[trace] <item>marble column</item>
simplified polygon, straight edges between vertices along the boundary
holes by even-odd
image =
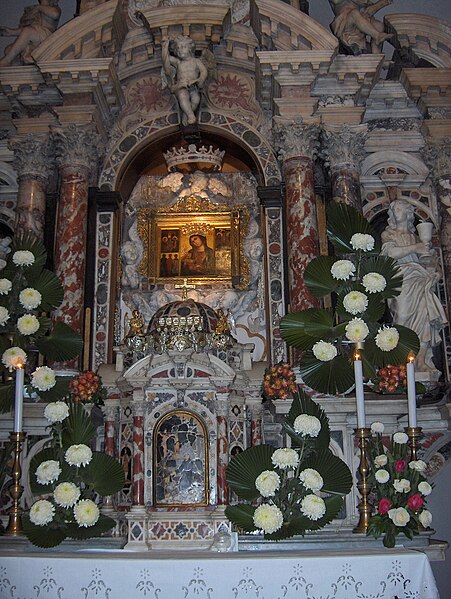
[[[135,392],[132,404],[133,418],[133,446],[132,479],[133,490],[132,501],[132,508],[142,509],[144,506],[144,424],[145,402],[141,400],[135,400]]]
[[[9,146],[14,152],[14,167],[18,176],[18,188],[16,210],[16,231],[29,231],[42,240],[44,236],[44,229],[46,202],[46,192],[51,161],[49,140],[48,135],[28,134],[15,137],[9,142]]]
[[[309,126],[296,123],[279,125],[275,132],[275,136],[279,146],[279,156],[283,162],[283,169],[286,192],[286,232],[288,259],[288,272],[290,307],[293,313],[307,308],[319,306],[318,301],[310,292],[304,282],[304,271],[308,264],[319,252],[318,231],[314,185],[313,160],[319,145],[319,128],[315,126]]]
[[[359,173],[359,166],[365,155],[364,147],[367,128],[365,124],[353,126],[345,125],[343,126],[331,126],[323,130],[323,146],[322,155],[330,171],[333,199],[354,206],[357,210],[362,210],[362,204]]]
[[[91,128],[78,127],[71,125],[63,130],[54,130],[54,135],[61,181],[56,229],[55,272],[62,282],[64,291],[64,300],[55,315],[79,332],[83,332],[83,304],[86,251],[88,191],[91,171],[97,164],[97,155],[98,137]]]
[[[228,428],[229,406],[229,393],[217,393],[215,405],[217,422],[217,505],[224,505],[228,503],[228,488],[226,478],[226,470],[229,460],[229,433]]]
[[[263,442],[263,428],[262,424],[263,414],[263,408],[261,394],[260,397],[251,399],[247,398],[246,403],[250,414],[251,420],[251,446],[261,445]]]
[[[104,443],[104,453],[112,457],[115,457],[116,451],[115,441],[116,437],[116,422],[119,405],[119,400],[106,400],[105,405],[101,408],[105,418]],[[112,496],[104,496],[102,503],[102,512],[110,515],[114,510]]]

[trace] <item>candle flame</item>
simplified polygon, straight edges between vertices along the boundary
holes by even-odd
[[[354,354],[354,360],[360,360],[360,356],[361,357],[359,352],[357,350]]]
[[[16,368],[18,369],[22,369],[24,367],[24,363],[22,361],[18,360],[16,363]]]
[[[413,353],[410,353],[408,357],[408,361],[411,363],[413,363],[415,359],[415,357]]]

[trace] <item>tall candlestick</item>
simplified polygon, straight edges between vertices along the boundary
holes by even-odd
[[[23,365],[19,362],[16,368],[15,398],[14,423],[14,432],[22,432],[23,401],[24,383],[24,370]]]
[[[416,405],[415,373],[414,362],[414,357],[410,354],[409,360],[406,366],[407,374],[407,387],[408,409],[408,419],[409,427],[414,428],[417,426]]]
[[[365,411],[364,398],[363,375],[362,362],[360,358],[360,354],[356,351],[354,355],[354,364],[355,386],[357,409],[357,428],[365,428],[366,424]]]

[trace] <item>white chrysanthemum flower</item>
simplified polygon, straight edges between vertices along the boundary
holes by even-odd
[[[382,292],[386,288],[387,282],[384,276],[378,273],[372,272],[363,276],[362,283],[367,293],[375,293]]]
[[[55,507],[50,501],[46,500],[39,500],[31,506],[29,516],[32,523],[38,526],[44,526],[50,523],[53,519],[55,512]]]
[[[84,499],[75,504],[73,511],[75,519],[80,527],[89,527],[95,525],[99,518],[100,514],[99,508],[93,501],[88,499]]]
[[[301,502],[300,507],[300,511],[307,517],[312,520],[318,520],[324,516],[326,512],[326,505],[323,499],[313,494],[311,494],[304,497]]]
[[[425,471],[427,464],[422,460],[414,460],[410,462],[409,463],[409,468],[413,470],[415,470],[421,473]]]
[[[35,309],[41,304],[42,296],[40,292],[33,288],[26,288],[20,292],[19,296],[19,300],[22,306],[27,310],[31,310]]]
[[[369,329],[367,325],[363,319],[359,318],[354,318],[345,326],[345,336],[352,342],[357,342],[365,340],[369,333]]]
[[[22,367],[25,362],[26,362],[27,356],[24,350],[16,346],[8,349],[3,352],[2,357],[2,361],[5,366],[10,372],[14,369],[18,367],[19,363]]]
[[[54,498],[56,503],[64,508],[68,508],[73,506],[78,500],[80,496],[81,492],[80,488],[72,482],[63,482],[56,486],[54,492]]]
[[[384,326],[378,330],[375,340],[376,345],[383,351],[390,351],[394,349],[398,345],[399,339],[399,333],[395,327],[388,327]]]
[[[316,469],[308,468],[299,473],[299,478],[305,488],[314,492],[316,492],[322,489],[324,482],[322,477]]]
[[[354,274],[356,269],[354,264],[349,260],[337,260],[332,266],[330,270],[333,278],[337,280],[347,280],[350,276]]]
[[[373,250],[375,245],[375,241],[374,237],[368,234],[356,233],[350,238],[350,243],[354,250],[361,250],[365,252]]]
[[[31,251],[25,250],[20,250],[13,253],[12,259],[13,263],[18,266],[30,266],[34,264],[35,260],[35,256]]]
[[[418,491],[424,496],[428,496],[432,491],[432,487],[428,482],[424,481],[423,481],[419,483],[418,487]]]
[[[396,492],[401,493],[406,493],[410,492],[411,488],[410,480],[406,479],[401,479],[399,480],[394,480],[393,482],[393,486]]]
[[[57,480],[61,472],[61,468],[58,461],[54,460],[48,460],[41,463],[36,470],[36,478],[38,483],[44,485],[49,484]]]
[[[406,433],[402,432],[398,432],[393,435],[393,442],[397,443],[398,444],[406,444],[408,441],[408,436]]]
[[[374,434],[382,434],[384,431],[384,425],[382,422],[376,421],[371,424],[371,432]]]
[[[351,314],[355,315],[364,312],[367,308],[368,304],[368,300],[367,296],[363,293],[358,291],[350,291],[343,299],[343,305],[346,311]]]
[[[263,504],[256,508],[253,517],[254,525],[259,529],[263,530],[266,534],[271,534],[280,529],[283,523],[283,515],[280,509],[276,505]]]
[[[384,469],[379,469],[375,474],[376,481],[381,484],[385,484],[389,480],[390,476],[388,471]]]
[[[321,424],[320,420],[316,417],[311,415],[305,414],[301,414],[294,420],[293,427],[296,433],[304,436],[317,437],[321,430]]]
[[[47,420],[51,423],[61,422],[68,417],[69,413],[69,409],[67,403],[60,401],[56,401],[58,402],[51,403],[47,405],[44,411],[44,415]]]
[[[86,466],[91,461],[92,457],[92,451],[87,445],[83,444],[74,444],[67,449],[65,454],[65,458],[66,462],[70,465],[79,467],[82,466]]]
[[[421,524],[424,528],[429,528],[432,522],[432,516],[431,512],[427,510],[423,510],[419,515],[419,520]]]
[[[323,361],[330,361],[335,358],[337,354],[337,350],[335,346],[328,342],[322,340],[315,343],[312,348],[313,353],[318,360]]]
[[[17,324],[18,329],[21,335],[28,336],[26,335],[31,335],[37,332],[40,326],[39,321],[37,317],[31,314],[26,314],[18,319]]]
[[[384,454],[380,454],[374,458],[374,464],[379,468],[386,465],[388,461],[388,459],[386,455]]]
[[[296,468],[298,464],[299,460],[298,454],[295,450],[288,448],[280,448],[275,450],[271,457],[272,463],[277,467],[281,469]]]
[[[55,386],[56,382],[56,378],[55,373],[52,369],[46,366],[42,366],[37,368],[32,374],[31,384],[36,388],[41,391],[47,391]]]
[[[6,295],[11,291],[12,287],[12,282],[8,279],[4,278],[0,278],[0,295]]]
[[[273,471],[265,470],[257,477],[255,481],[255,485],[257,489],[263,497],[271,497],[275,495],[275,491],[279,489],[280,485],[280,478],[278,474]]]
[[[8,309],[6,307],[0,306],[0,326],[4,326],[8,320],[9,320],[10,316]]]
[[[389,510],[388,515],[395,525],[395,526],[402,527],[406,526],[410,520],[410,515],[406,509],[402,507],[397,508]]]

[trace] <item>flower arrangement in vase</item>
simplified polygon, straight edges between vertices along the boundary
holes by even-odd
[[[101,377],[93,371],[87,370],[76,377],[69,382],[70,395],[71,399],[76,402],[87,403],[91,403],[96,406],[102,406],[107,396],[107,390],[102,385]]]
[[[294,373],[291,365],[282,361],[266,369],[263,382],[263,397],[265,401],[277,399],[285,400],[290,397],[297,391],[297,387]]]
[[[367,535],[377,538],[383,535],[383,544],[387,547],[394,547],[397,534],[404,534],[408,539],[412,539],[414,535],[418,535],[420,527],[429,528],[432,521],[432,515],[426,508],[426,497],[431,493],[432,489],[424,474],[427,466],[423,460],[409,460],[408,435],[403,432],[397,432],[392,437],[390,449],[385,448],[382,441],[382,434],[384,430],[384,425],[378,421],[371,425],[371,430],[374,436],[369,441],[369,455],[370,473],[368,480],[372,488],[370,497],[376,512],[370,517]]]
[[[291,439],[291,447],[277,448],[267,445],[254,446],[235,456],[227,466],[227,482],[238,497],[251,502],[227,506],[225,513],[229,520],[246,532],[261,531],[266,539],[279,540],[296,535],[304,535],[307,530],[319,530],[337,516],[343,505],[344,497],[351,489],[352,477],[347,465],[329,450],[330,434],[328,420],[323,410],[301,390],[294,398],[283,427]]]
[[[328,237],[335,250],[335,256],[319,256],[311,261],[304,272],[304,280],[311,293],[318,298],[331,294],[333,308],[311,308],[284,316],[280,324],[281,335],[289,345],[303,352],[300,364],[300,374],[306,385],[319,392],[334,394],[346,392],[354,383],[352,345],[364,342],[364,350],[361,356],[365,377],[374,380],[377,368],[391,364],[407,363],[409,353],[418,354],[419,340],[415,332],[400,325],[383,322],[386,300],[399,295],[402,279],[397,264],[392,258],[380,255],[380,238],[361,213],[351,206],[338,202],[332,202],[327,209],[327,229]]]
[[[89,445],[97,432],[81,403],[60,401],[47,404],[44,414],[50,424],[51,440],[49,445],[34,456],[30,462],[29,475],[30,489],[40,498],[31,505],[29,512],[24,518],[23,527],[25,535],[34,545],[47,548],[59,545],[66,537],[81,540],[99,536],[116,526],[115,520],[100,513],[96,500],[97,496],[109,496],[121,490],[125,482],[123,469],[118,461],[104,453],[92,451]]]
[[[71,327],[61,321],[54,322],[45,314],[59,307],[63,299],[63,289],[58,277],[45,268],[47,257],[45,248],[41,241],[30,234],[26,233],[14,238],[6,263],[0,274],[0,343],[1,365],[5,380],[0,386],[0,412],[8,412],[13,405],[15,385],[9,374],[14,371],[19,363],[25,365],[25,379],[29,394],[38,394],[43,401],[57,401],[68,393],[69,377],[58,376],[51,367],[34,365],[34,359],[38,352],[47,360],[56,361],[64,361],[77,358],[83,346],[83,339]]]

